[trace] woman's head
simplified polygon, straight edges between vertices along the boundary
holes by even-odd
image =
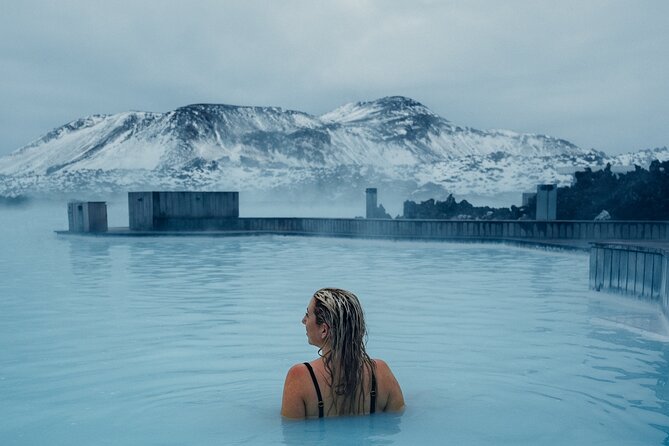
[[[363,311],[359,301],[355,294],[346,290],[335,288],[324,288],[317,291],[313,297],[313,307],[316,323],[323,327],[325,332],[324,347],[334,350],[339,351],[351,345],[362,345],[364,350],[366,331]]]
[[[358,299],[352,292],[335,288],[322,288],[315,293],[305,316],[305,323],[310,343],[318,346],[323,357],[326,370],[330,376],[333,402],[336,413],[343,414],[361,413],[364,409],[363,381],[365,376],[364,369],[368,370],[368,377],[374,367],[365,349],[366,329],[363,311]]]

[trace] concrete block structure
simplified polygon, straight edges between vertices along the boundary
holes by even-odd
[[[377,208],[377,188],[366,188],[366,218],[376,218],[378,206]]]
[[[536,197],[536,193],[532,192],[525,192],[523,193],[522,194],[522,206],[528,206],[531,199],[535,198]]]
[[[557,216],[557,185],[554,184],[537,185],[536,204],[536,220],[556,220]]]
[[[68,228],[69,232],[75,232],[79,233],[90,232],[105,232],[108,230],[106,202],[93,202],[73,201],[68,203]]]
[[[172,230],[213,230],[228,229],[239,216],[239,192],[172,192],[164,191],[162,192],[128,192],[129,220],[129,229],[137,231]]]

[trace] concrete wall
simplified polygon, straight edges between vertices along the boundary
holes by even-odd
[[[153,192],[129,192],[128,195],[129,217],[129,228],[132,230],[149,230],[153,229],[153,220],[154,216],[153,201]]]
[[[365,219],[293,218],[238,218],[238,199],[236,195],[229,197],[228,205],[219,205],[217,209],[223,209],[223,216],[196,210],[170,205],[171,201],[156,192],[130,192],[129,197],[130,230],[170,229],[175,230],[240,230],[311,233],[350,236],[407,237],[413,238],[516,239],[622,240],[669,240],[669,222],[617,221],[575,221],[463,220]],[[190,216],[189,211],[199,216]]]
[[[635,246],[631,244],[613,243],[595,243],[590,252],[590,269],[589,280],[591,289],[602,290],[611,290],[646,298],[660,302],[665,313],[669,316],[669,290],[667,283],[669,276],[669,253],[661,248]]]
[[[84,213],[83,209],[84,205],[84,202],[68,202],[68,230],[71,232],[84,232]]]
[[[663,274],[660,291],[661,299],[661,304],[664,312],[669,318],[669,256],[666,252],[663,259],[662,268]]]
[[[104,232],[108,231],[107,216],[106,202],[84,202],[74,201],[68,203],[68,230],[71,232]]]
[[[304,232],[352,236],[368,236],[430,238],[531,239],[535,238],[546,239],[571,239],[594,240],[621,239],[656,240],[669,240],[669,222],[576,221],[476,221],[434,220],[342,219],[298,218],[239,218],[235,226],[229,226],[224,229],[236,228],[240,230]]]
[[[535,213],[536,220],[554,220],[558,217],[556,215],[557,205],[557,185],[553,184],[546,185],[537,185],[536,204],[536,215]]]
[[[239,218],[239,199],[238,192],[128,192],[129,226],[131,230],[201,230],[223,228],[229,227],[228,220]]]
[[[378,206],[377,205],[377,188],[366,188],[366,218],[370,219],[371,218],[375,218],[377,211]]]

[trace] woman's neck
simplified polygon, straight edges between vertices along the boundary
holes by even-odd
[[[324,358],[330,355],[331,353],[331,348],[328,346],[321,346],[319,350],[319,356],[320,354],[321,358]]]

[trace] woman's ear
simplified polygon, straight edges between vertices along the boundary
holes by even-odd
[[[326,323],[322,323],[320,328],[321,332],[321,339],[325,340],[328,336],[329,332],[329,327]]]

